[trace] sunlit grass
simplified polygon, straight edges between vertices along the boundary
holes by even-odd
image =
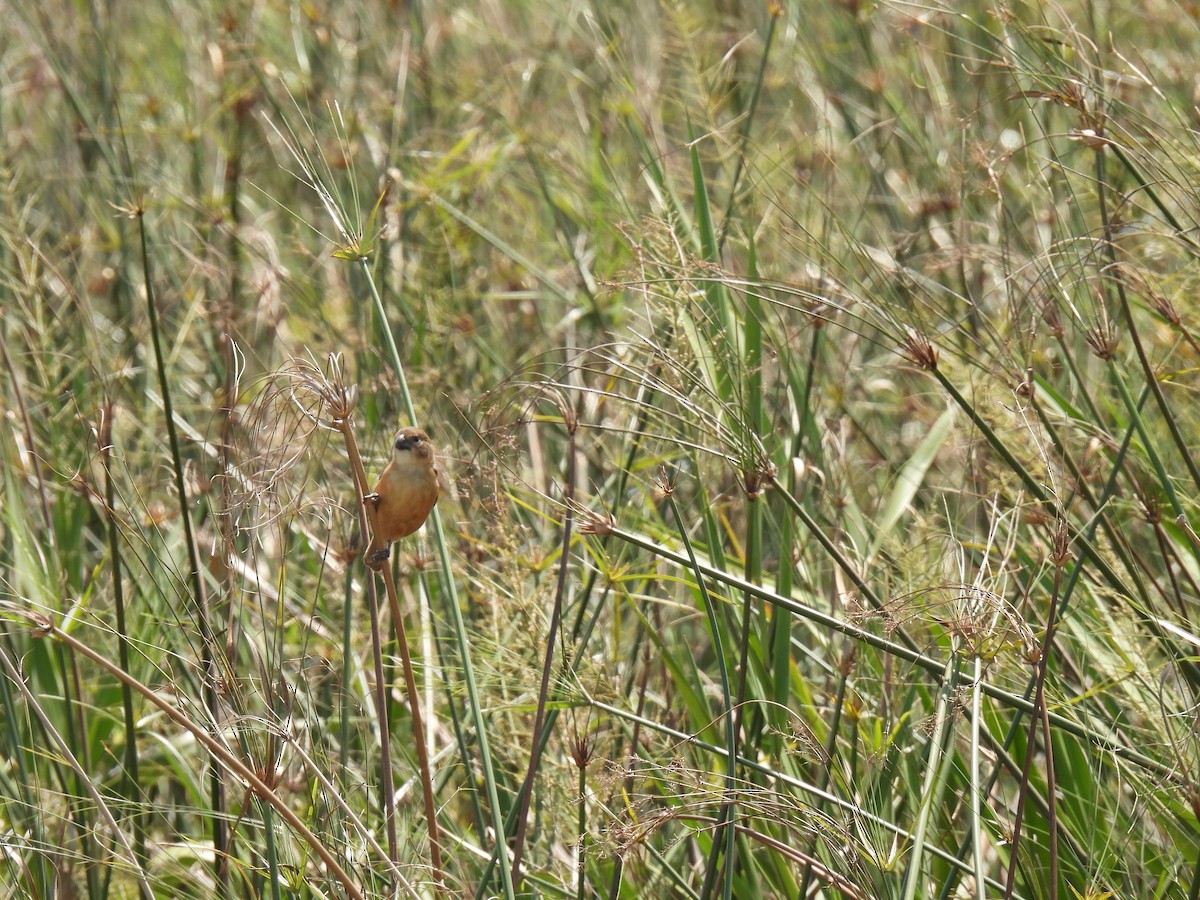
[[[1198,898],[1196,785],[1200,578],[1194,295],[1197,279],[1194,18],[1185,7],[891,4],[533,4],[50,8],[8,3],[0,109],[0,340],[5,428],[0,429],[0,893],[22,896],[509,896]],[[400,546],[379,594],[358,556],[370,515],[360,496],[385,463],[396,424],[414,421],[433,434],[445,482],[436,520]]]

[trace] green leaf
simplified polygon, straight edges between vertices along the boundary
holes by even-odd
[[[949,436],[956,412],[955,407],[949,406],[942,414],[913,454],[901,468],[891,493],[888,497],[875,524],[875,531],[869,558],[873,558],[884,540],[911,504],[937,454]]]

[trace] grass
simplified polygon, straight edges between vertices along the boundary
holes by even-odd
[[[1200,690],[1196,285],[1200,269],[1193,63],[1198,26],[1190,6],[1094,4],[560,4],[530,3],[40,7],[10,2],[0,43],[0,352],[4,423],[0,431],[0,894],[36,897],[370,897],[1200,898],[1197,706]],[[362,494],[384,464],[395,428],[412,421],[433,434],[445,482],[437,513],[376,582],[358,557],[371,525]]]

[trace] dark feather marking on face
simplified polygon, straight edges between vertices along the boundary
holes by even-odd
[[[409,427],[402,429],[398,432],[393,447],[398,451],[416,450],[419,456],[427,456],[431,443],[427,435],[419,429]]]

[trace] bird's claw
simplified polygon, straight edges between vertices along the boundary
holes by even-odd
[[[390,556],[390,544],[380,550],[368,553],[364,561],[367,567],[375,571],[381,570]]]

